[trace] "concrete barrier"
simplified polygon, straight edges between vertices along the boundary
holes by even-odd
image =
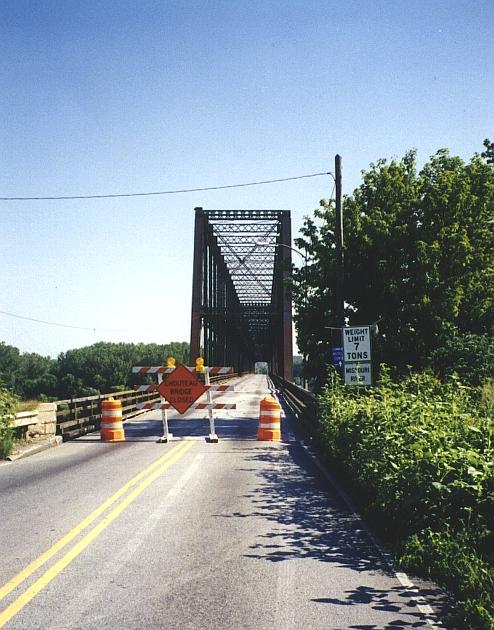
[[[37,409],[30,411],[21,412],[17,413],[13,425],[15,429],[20,430],[22,437],[29,438],[43,437],[46,438],[56,435],[56,410],[57,406],[54,401],[49,403],[39,403]]]

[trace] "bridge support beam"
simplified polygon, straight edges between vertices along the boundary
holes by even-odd
[[[202,207],[195,207],[194,239],[193,270],[192,298],[190,350],[190,364],[193,365],[193,361],[201,355],[202,305],[203,267],[203,253],[206,247],[205,238],[205,225],[206,219]]]

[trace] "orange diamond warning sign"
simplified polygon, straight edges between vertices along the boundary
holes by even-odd
[[[176,369],[167,376],[157,388],[161,395],[168,402],[181,414],[185,413],[196,400],[208,390],[198,379],[195,372],[191,372],[181,363]]]

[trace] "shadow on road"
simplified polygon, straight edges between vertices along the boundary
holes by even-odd
[[[427,616],[419,609],[414,597],[417,593],[399,585],[395,576],[363,527],[359,518],[352,514],[337,493],[331,490],[315,466],[298,443],[293,442],[280,448],[262,448],[245,454],[246,467],[240,470],[255,472],[258,478],[257,488],[244,497],[251,500],[253,508],[250,512],[236,512],[218,515],[225,518],[262,519],[271,524],[268,531],[258,536],[255,543],[250,545],[245,557],[276,563],[292,559],[312,559],[361,573],[360,586],[353,590],[346,591],[345,599],[332,597],[312,599],[314,603],[338,606],[367,605],[376,610],[396,613],[396,620],[387,624],[384,628],[428,628]],[[377,575],[380,582],[388,576],[397,585],[383,591],[364,584],[367,580],[372,581],[372,575]],[[443,593],[432,586],[426,594],[437,602],[437,610],[446,604]],[[350,626],[355,629],[368,630],[377,630],[377,626],[370,624]]]
[[[248,514],[234,513],[229,516],[239,518],[262,518],[273,523],[271,531],[260,536],[258,542],[251,547],[250,557],[276,562],[292,558],[314,558],[323,562],[337,563],[357,571],[384,570],[384,566],[375,547],[363,530],[359,528],[358,521],[348,510],[337,495],[326,492],[314,466],[297,443],[293,443],[282,449],[261,448],[246,458],[246,462],[255,462],[256,466],[251,468],[259,478],[257,489],[247,496],[255,507],[254,511]]]
[[[221,417],[215,417],[215,428],[219,439],[252,440],[256,439],[258,420],[249,418]],[[209,435],[210,431],[209,418],[170,418],[168,423],[169,429],[173,436],[179,438],[205,436]],[[162,420],[152,419],[139,421],[129,422],[124,423],[126,439],[140,439],[152,437],[160,437],[163,433]]]
[[[417,603],[414,599],[418,592],[399,586],[385,590],[363,585],[353,590],[344,591],[348,594],[345,599],[331,598],[317,598],[310,600],[317,603],[344,606],[363,605],[369,605],[375,610],[396,613],[398,618],[389,621],[382,627],[375,624],[354,624],[347,627],[355,630],[390,630],[402,628],[419,628],[430,627],[427,621],[427,615],[420,611]],[[438,589],[421,590],[422,595],[434,597],[438,595]]]

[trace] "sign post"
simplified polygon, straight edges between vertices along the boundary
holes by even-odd
[[[168,427],[168,408],[162,408],[162,417],[163,431],[163,435],[160,439],[160,441],[166,442],[173,437],[169,432]],[[170,370],[174,370],[176,366],[176,361],[174,357],[167,357],[167,368]],[[158,372],[158,385],[161,386],[163,379],[163,374]]]
[[[343,328],[343,351],[345,384],[364,386],[372,385],[371,340],[370,326],[360,326],[358,327],[349,327]]]

